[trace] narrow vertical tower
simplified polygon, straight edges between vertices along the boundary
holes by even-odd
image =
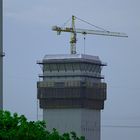
[[[0,109],[3,109],[3,4],[2,0],[0,0]]]
[[[106,65],[100,61],[99,57],[95,56],[79,54],[71,54],[69,55],[46,55],[43,60],[38,62],[38,64],[41,64],[43,69],[43,74],[39,76],[44,79],[42,81],[38,81],[37,85],[38,91],[38,98],[40,103],[40,107],[43,109],[43,118],[47,123],[47,128],[50,129],[55,128],[62,133],[74,131],[79,135],[85,136],[86,140],[100,140],[100,110],[104,108],[104,101],[106,98],[106,83],[102,82],[103,76],[101,75],[101,71],[102,67]]]

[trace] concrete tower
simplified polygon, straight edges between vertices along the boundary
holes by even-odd
[[[0,109],[3,109],[3,4],[2,0],[0,0]]]
[[[38,81],[37,86],[38,90],[38,94],[37,96],[39,100],[40,106],[43,110],[43,118],[47,123],[48,129],[57,128],[61,133],[74,131],[80,136],[85,136],[86,140],[100,140],[100,117],[101,115],[100,110],[104,108],[104,101],[106,98],[106,83],[102,82],[103,76],[101,75],[101,71],[102,67],[106,65],[100,61],[99,57],[95,56],[78,54],[72,54],[68,55],[46,55],[42,61],[38,62],[38,64],[41,64],[43,69],[43,74],[39,76],[44,79],[42,81]]]

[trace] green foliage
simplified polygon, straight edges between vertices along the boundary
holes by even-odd
[[[46,125],[44,121],[39,121],[33,122],[35,121],[29,121],[29,123],[24,115],[18,116],[17,112],[16,114],[15,112],[12,116],[10,112],[6,111],[0,111],[0,139],[5,140],[85,140],[85,138],[83,137],[78,138],[75,132],[67,133],[62,134],[64,135],[60,135],[58,131],[55,129],[52,130],[52,132],[47,131],[46,129]]]
[[[47,134],[45,128],[45,123],[42,121],[38,121],[36,122],[32,121],[28,122],[24,115],[18,116],[18,114],[16,113],[13,114],[13,116],[7,111],[0,111],[0,139],[7,140],[30,140],[34,139],[41,140],[45,139]]]

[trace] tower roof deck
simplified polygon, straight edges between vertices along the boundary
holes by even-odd
[[[108,64],[101,62],[101,61],[98,56],[94,56],[85,54],[54,54],[50,55],[45,55],[42,61],[37,61],[38,64],[53,63],[62,63],[73,62],[77,63],[75,62],[84,62],[97,64],[102,66],[106,66]]]

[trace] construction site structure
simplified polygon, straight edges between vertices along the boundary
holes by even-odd
[[[72,16],[72,22],[71,27],[64,27],[54,26],[53,25],[52,30],[57,32],[57,35],[60,35],[62,31],[63,32],[66,32],[71,33],[70,44],[71,45],[70,50],[71,54],[76,54],[76,47],[77,37],[77,33],[83,34],[84,36],[88,34],[97,35],[111,36],[118,37],[128,37],[125,33],[117,32],[111,32],[100,27],[94,25],[88,22],[76,17],[77,16]],[[101,30],[95,30],[83,29],[75,28],[75,21],[76,19],[80,19],[79,20],[95,27],[99,29]]]
[[[42,61],[38,61],[38,64],[42,65],[43,70],[43,74],[38,77],[44,78],[42,81],[38,81],[37,85],[38,93],[37,97],[39,98],[40,106],[43,110],[43,118],[47,123],[47,128],[51,130],[55,128],[62,133],[66,132],[75,131],[79,136],[82,135],[86,137],[86,140],[100,140],[100,110],[104,108],[104,100],[106,100],[106,83],[102,82],[103,77],[101,74],[101,70],[103,66],[106,66],[106,64],[100,61],[99,57],[95,56],[80,54],[67,54],[63,55],[46,55]]]
[[[51,29],[56,32],[59,36],[61,32],[71,32],[71,37],[70,42],[71,46],[70,50],[70,54],[46,55],[43,60],[36,62],[40,65],[42,65],[43,74],[38,76],[43,79],[37,82],[37,97],[39,101],[40,108],[43,109],[43,118],[47,123],[47,128],[51,130],[51,129],[55,128],[61,133],[74,131],[80,136],[85,136],[86,140],[100,140],[101,114],[101,110],[104,109],[104,101],[106,100],[107,92],[107,83],[103,82],[104,76],[102,76],[101,71],[103,66],[107,65],[101,61],[98,56],[95,56],[83,54],[76,54],[77,33],[80,33],[84,35],[88,34],[121,37],[128,37],[125,33],[112,32],[104,30],[95,30],[79,29],[75,28],[75,19],[78,17],[72,16],[72,27],[63,27],[55,26]]]

